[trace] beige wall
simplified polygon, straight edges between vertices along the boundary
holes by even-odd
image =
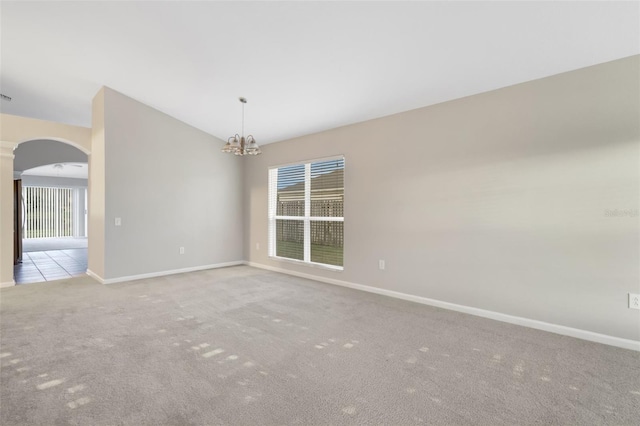
[[[640,313],[627,308],[627,292],[640,292],[639,195],[640,113],[639,56],[628,58],[400,114],[265,146],[263,155],[245,160],[245,258],[258,264],[409,294],[628,339],[640,340]],[[270,166],[341,154],[345,155],[345,268],[341,273],[270,259],[267,255],[267,171]],[[628,209],[632,216],[608,217],[607,211]],[[386,260],[386,270],[378,271],[378,259]]]
[[[37,140],[42,139],[59,140],[74,146],[87,154],[91,153],[91,129],[84,127],[24,117],[7,114],[0,114],[0,140],[20,143],[29,140]]]
[[[91,198],[90,251],[103,239],[104,265],[90,265],[91,272],[106,280],[111,280],[181,270],[200,268],[243,260],[242,212],[242,159],[219,152],[224,142],[163,113],[108,88],[104,88],[94,102],[94,148],[96,153],[104,152],[102,165],[91,163],[91,179],[95,184],[102,179],[105,192],[104,201]],[[114,226],[115,217],[121,218],[122,226]],[[180,255],[179,247],[185,247],[185,254]]]
[[[87,268],[89,273],[100,278],[105,276],[105,197],[106,193],[105,182],[105,96],[105,88],[101,88],[95,96],[92,102],[92,144],[93,154],[89,159],[89,175],[90,189],[88,195],[88,250],[89,256]]]
[[[13,150],[17,144],[0,140],[0,287],[2,287],[14,285],[13,276],[13,174]]]

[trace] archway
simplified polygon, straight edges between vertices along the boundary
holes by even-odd
[[[14,151],[14,278],[16,284],[56,280],[86,273],[88,258],[87,220],[88,216],[88,155],[73,144],[55,140],[30,140],[18,144]]]
[[[91,129],[82,127],[4,114],[0,114],[0,236],[0,287],[16,285],[13,278],[13,238],[14,220],[13,185],[14,175],[13,171],[14,149],[21,143],[34,140],[51,140],[61,142],[76,147],[89,156],[89,163],[91,163]],[[104,194],[92,194],[98,197],[104,196]],[[89,193],[91,194],[91,183],[89,183]]]

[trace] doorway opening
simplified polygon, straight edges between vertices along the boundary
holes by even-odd
[[[14,281],[18,284],[58,280],[86,273],[88,258],[87,210],[88,204],[88,157],[82,151],[60,142],[48,140],[44,141],[30,141],[18,146],[15,151],[14,167],[16,171],[14,178],[14,206],[16,222],[14,226]],[[37,142],[47,147],[47,151],[37,150]],[[52,160],[57,162],[41,164]],[[65,158],[71,161],[60,161]]]

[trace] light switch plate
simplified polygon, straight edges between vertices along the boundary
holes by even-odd
[[[636,309],[640,310],[640,294],[629,293],[628,296],[628,305],[630,309]]]

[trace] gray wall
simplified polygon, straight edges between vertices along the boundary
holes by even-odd
[[[78,162],[85,163],[89,160],[87,154],[72,146],[65,143],[53,140],[33,140],[22,143],[14,150],[14,171],[24,171],[39,166],[57,163]]]
[[[45,176],[21,175],[22,185],[27,186],[53,187],[68,188],[88,188],[88,179],[70,178],[63,177]]]
[[[105,250],[103,278],[108,279],[243,260],[241,203],[242,167],[240,159],[221,153],[222,141],[173,118],[110,89],[104,87],[104,177],[105,183],[104,228]],[[115,217],[122,218],[122,227],[113,226]],[[179,247],[185,247],[185,255],[179,255]],[[92,153],[92,157],[100,155],[98,150]],[[94,113],[101,108],[94,106]],[[103,136],[96,134],[97,139]]]
[[[639,122],[639,56],[635,56],[482,94],[266,146],[261,156],[245,159],[245,259],[264,265],[361,284],[640,341],[640,312],[627,309],[627,292],[640,292],[640,255],[638,210],[640,137]],[[267,183],[269,166],[341,154],[345,155],[345,265],[340,273],[267,258]],[[378,259],[386,259],[386,271],[378,270]],[[608,216],[608,210],[620,209],[622,216]]]

